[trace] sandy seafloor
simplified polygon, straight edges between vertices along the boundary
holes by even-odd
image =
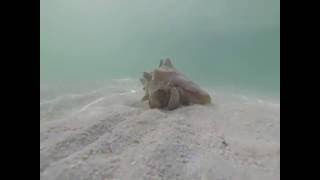
[[[195,105],[181,108],[169,112],[156,109],[150,109],[140,102],[143,92],[138,81],[134,79],[119,79],[106,83],[99,83],[82,86],[69,85],[65,86],[53,86],[41,84],[40,111],[40,179],[45,180],[151,180],[161,179],[202,180],[275,180],[280,179],[280,102],[279,98],[269,98],[237,93],[229,93],[213,88],[207,89],[212,96],[213,104],[205,106]]]

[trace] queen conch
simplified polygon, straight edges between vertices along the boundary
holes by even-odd
[[[183,106],[195,104],[199,104],[203,105],[211,103],[211,99],[210,95],[196,84],[190,80],[184,75],[175,68],[168,57],[165,61],[161,60],[159,67],[150,73],[146,72],[143,73],[143,77],[140,80],[143,86],[145,93],[144,98],[143,96],[142,101],[148,101],[150,108],[155,108],[173,110],[179,107],[179,106]]]

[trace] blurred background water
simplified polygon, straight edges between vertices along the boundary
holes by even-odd
[[[280,0],[163,0],[159,1],[141,0],[40,0],[41,26],[40,40],[41,74],[40,84],[100,81],[116,78],[134,78],[138,79],[143,71],[151,70],[157,66],[161,58],[171,57],[175,66],[193,80],[204,86],[218,87],[227,86],[261,92],[278,96],[280,89]]]

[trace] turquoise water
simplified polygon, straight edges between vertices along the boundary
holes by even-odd
[[[227,86],[279,95],[280,86],[280,2],[276,0],[164,0],[160,1],[140,0],[41,0],[41,31],[40,35],[41,77],[41,83],[101,81],[116,78],[137,78],[141,76],[141,72],[151,70],[157,66],[161,58],[171,57],[175,66],[201,85],[216,87]]]

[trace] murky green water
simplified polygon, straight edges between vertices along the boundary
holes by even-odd
[[[160,58],[171,57],[176,67],[187,74],[192,79],[203,85],[216,87],[227,86],[275,94],[279,94],[280,84],[280,4],[279,0],[164,0],[160,1],[140,0],[41,0],[41,83],[96,81],[117,78],[138,78],[142,71],[150,70],[158,65]]]

